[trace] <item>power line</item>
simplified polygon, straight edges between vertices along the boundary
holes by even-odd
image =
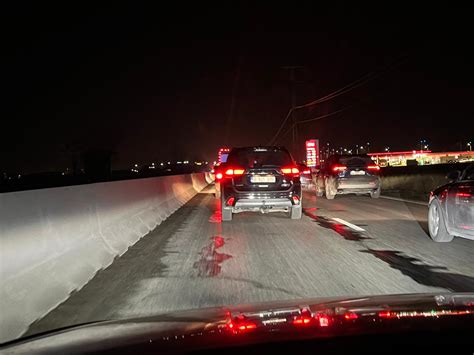
[[[276,133],[268,143],[270,145],[274,143],[287,121],[291,116],[294,110],[299,109],[305,108],[327,101],[351,91],[373,80],[385,72],[392,69],[401,64],[407,59],[407,55],[399,57],[393,62],[387,66],[383,69],[370,72],[358,79],[331,93],[318,99],[312,101],[308,103],[290,108],[282,123]]]
[[[342,109],[323,115],[313,118],[301,121],[294,123],[294,125],[303,124],[301,123],[306,123],[322,119],[327,117],[332,116],[348,109],[353,106],[349,106]],[[293,127],[292,125],[279,139],[283,139],[288,133],[292,131]]]

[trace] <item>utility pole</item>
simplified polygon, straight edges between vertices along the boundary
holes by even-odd
[[[291,102],[291,108],[293,109],[296,105],[296,95],[295,88],[296,78],[295,74],[296,70],[305,68],[302,66],[285,66],[281,68],[288,71],[289,77],[289,83]],[[294,157],[298,162],[299,159],[299,150],[298,143],[299,139],[298,135],[297,118],[293,110],[290,121],[292,129],[292,149]]]

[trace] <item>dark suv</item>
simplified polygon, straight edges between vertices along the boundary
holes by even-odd
[[[345,194],[349,193],[362,194],[369,194],[373,198],[379,198],[381,190],[381,180],[379,176],[380,167],[374,163],[372,159],[367,155],[332,155],[322,164],[316,178],[316,192],[317,196],[323,196],[324,193],[327,199],[334,199],[336,194]]]
[[[288,212],[292,219],[300,219],[302,215],[302,196],[300,180],[300,172],[288,151],[282,147],[246,147],[232,149],[225,164],[221,165],[222,178],[220,182],[222,221],[232,221],[232,214],[245,211],[273,212],[278,211]]]

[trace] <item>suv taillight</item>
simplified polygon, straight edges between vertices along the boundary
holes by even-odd
[[[347,168],[346,166],[337,164],[332,167],[332,171],[337,173],[345,171]]]
[[[243,175],[245,171],[245,169],[241,168],[229,168],[225,171],[225,175],[226,177],[239,176]]]
[[[369,170],[376,171],[380,171],[380,166],[376,165],[368,165],[367,168]]]
[[[287,166],[282,168],[281,167],[281,171],[284,175],[295,176],[299,176],[300,172],[298,168],[295,166]]]

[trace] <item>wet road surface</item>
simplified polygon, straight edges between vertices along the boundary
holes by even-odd
[[[304,213],[302,220],[291,220],[283,213],[266,214],[242,213],[235,215],[233,221],[221,223],[218,200],[214,198],[212,185],[194,198],[154,230],[138,242],[106,269],[101,271],[85,286],[66,301],[30,327],[29,334],[83,322],[143,316],[175,310],[309,297],[344,296],[446,291],[474,291],[474,242],[459,238],[450,243],[433,243],[427,235],[426,206],[385,199],[372,199],[362,196],[337,196],[335,200],[318,199],[313,193],[305,193],[303,205]]]

